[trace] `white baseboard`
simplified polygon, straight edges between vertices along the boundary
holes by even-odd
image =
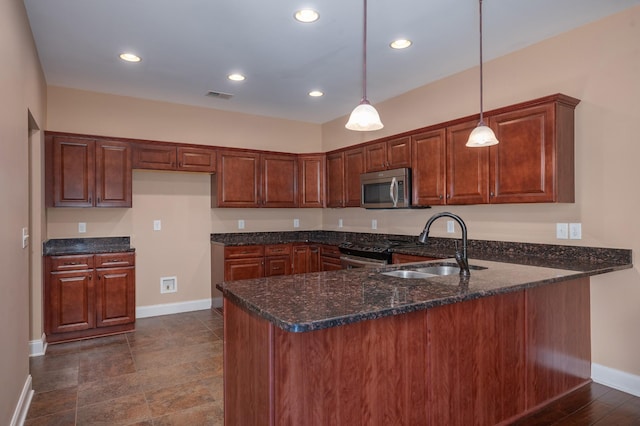
[[[45,355],[47,346],[46,336],[43,332],[41,339],[29,341],[29,357],[40,356]]]
[[[13,426],[20,426],[24,425],[26,418],[30,405],[34,392],[32,388],[32,379],[31,375],[28,375],[26,380],[21,394],[17,405],[14,412],[10,425]]]
[[[604,366],[592,362],[591,377],[593,381],[635,396],[640,397],[640,376],[629,373]]]
[[[147,306],[140,306],[136,308],[136,318],[144,318],[179,313],[188,312],[207,309],[211,309],[212,305],[212,299],[201,299],[192,301],[153,305]]]

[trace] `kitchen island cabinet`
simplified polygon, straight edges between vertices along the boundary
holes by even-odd
[[[511,421],[590,381],[589,275],[618,269],[614,267],[584,272],[473,260],[472,264],[488,269],[474,270],[468,281],[456,276],[438,276],[427,283],[380,275],[381,270],[349,270],[219,284],[224,296],[225,350],[225,424],[414,424],[441,425],[494,424]],[[416,268],[412,265],[387,268]]]

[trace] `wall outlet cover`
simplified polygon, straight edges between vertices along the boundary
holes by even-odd
[[[238,229],[244,229],[245,227],[245,221],[241,219],[239,219],[238,222]]]
[[[161,229],[161,220],[154,220],[153,223],[153,227],[154,231],[160,231]]]
[[[78,225],[78,232],[81,233],[86,233],[86,223],[84,222],[79,222]]]
[[[569,230],[568,223],[557,223],[556,226],[556,238],[559,239],[568,239],[569,237]]]
[[[581,223],[570,223],[569,226],[569,238],[572,239],[580,239],[582,238],[581,227]]]
[[[161,289],[161,294],[168,293],[176,293],[177,291],[177,279],[176,275],[171,277],[161,277],[160,280]]]

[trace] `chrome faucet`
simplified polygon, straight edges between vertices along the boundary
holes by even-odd
[[[462,232],[462,252],[458,251],[456,241],[456,247],[455,258],[460,268],[460,275],[464,277],[469,277],[470,273],[467,254],[467,230],[466,225],[460,217],[454,214],[447,212],[443,212],[434,215],[428,220],[423,231],[422,232],[419,237],[419,242],[423,244],[427,242],[429,235],[429,229],[434,221],[441,217],[448,217],[457,221],[461,228]]]

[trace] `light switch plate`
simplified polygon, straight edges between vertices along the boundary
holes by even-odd
[[[297,219],[293,219],[293,227],[295,228],[299,228],[300,225],[299,220],[300,219],[295,218]]]
[[[447,222],[447,232],[450,233],[454,233],[455,231],[455,225],[454,221],[450,220],[448,221]]]
[[[343,219],[339,218],[341,219],[338,219],[338,227],[341,228],[343,227]]]
[[[22,247],[23,249],[27,247],[29,243],[29,235],[28,228],[24,227],[23,229],[22,227]]]
[[[572,239],[581,239],[581,223],[570,223],[569,226],[569,238]]]
[[[161,229],[161,220],[154,220],[153,223],[153,227],[154,231],[160,231]]]
[[[377,221],[376,219],[372,219],[371,224],[371,228],[372,230],[376,230],[377,228]]]
[[[86,223],[84,222],[79,222],[78,225],[78,233],[86,233]]]
[[[568,223],[557,223],[556,226],[556,238],[559,239],[568,239],[569,237],[569,230]]]
[[[238,229],[244,229],[245,227],[245,221],[241,219],[239,219],[238,222]]]

